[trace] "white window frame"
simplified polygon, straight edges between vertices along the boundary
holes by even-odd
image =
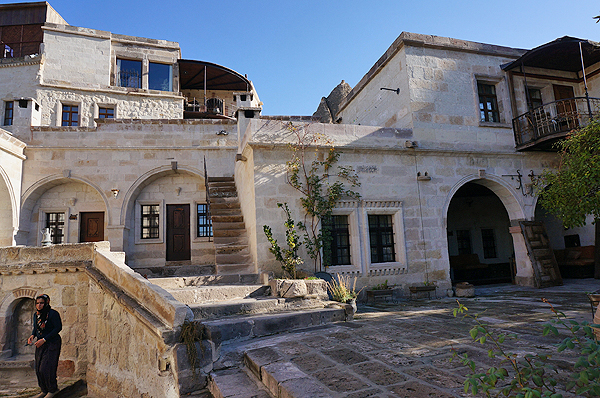
[[[363,202],[363,234],[365,238],[363,241],[363,252],[364,254],[363,261],[369,274],[381,272],[390,273],[405,273],[408,271],[406,247],[403,217],[403,206],[401,201],[391,200],[368,200]],[[392,215],[392,225],[394,236],[395,261],[391,262],[377,263],[371,263],[370,246],[370,238],[368,220],[369,215]]]
[[[166,207],[165,206],[165,201],[161,199],[162,200],[136,200],[135,203],[134,229],[135,237],[134,244],[155,244],[164,243],[165,220],[164,216]],[[159,238],[147,239],[141,239],[141,205],[159,205]]]
[[[117,104],[115,103],[95,103],[94,106],[94,119],[98,119],[99,117],[99,109],[102,108],[112,108],[114,111],[114,119],[118,118],[117,117]]]
[[[45,228],[46,220],[46,213],[65,213],[64,235],[64,239],[63,243],[71,243],[69,239],[69,234],[70,230],[69,226],[70,222],[70,207],[58,207],[56,208],[50,207],[39,208],[38,215],[37,242],[37,246],[41,245],[42,236],[41,231]]]
[[[57,127],[69,127],[71,128],[84,127],[82,123],[82,115],[83,111],[82,102],[73,101],[65,100],[58,100],[57,103]],[[63,108],[62,110],[63,105],[74,106],[78,106],[78,126],[62,126],[62,120]]]

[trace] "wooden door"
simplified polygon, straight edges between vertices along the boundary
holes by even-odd
[[[579,128],[579,123],[576,104],[574,100],[570,101],[561,101],[556,103],[557,121],[562,129],[566,128],[570,129]],[[555,101],[563,100],[573,98],[575,97],[573,86],[553,85]]]
[[[104,240],[104,212],[81,212],[80,215],[80,242],[96,242]]]
[[[522,233],[524,237],[529,256],[532,263],[534,274],[536,287],[541,288],[560,285],[563,284],[558,265],[555,258],[554,253],[550,245],[548,237],[543,222],[539,221],[521,221],[520,224]]]
[[[191,259],[190,236],[190,208],[189,204],[173,205],[167,204],[167,240],[166,261],[183,261]]]

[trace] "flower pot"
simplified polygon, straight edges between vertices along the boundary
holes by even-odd
[[[346,303],[351,305],[353,309],[354,314],[355,313],[357,312],[357,308],[356,299],[351,299]]]

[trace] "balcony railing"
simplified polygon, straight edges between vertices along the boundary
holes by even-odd
[[[565,137],[568,132],[587,125],[591,119],[600,116],[600,98],[589,98],[589,108],[588,101],[584,96],[556,101],[540,106],[513,119],[513,128],[517,150],[531,149],[546,150],[552,150],[555,142]]]
[[[210,98],[202,99],[190,98],[185,100],[184,118],[194,119],[195,118],[204,118],[227,117],[235,117],[235,113],[238,108],[232,104],[229,104],[224,100],[220,98]]]

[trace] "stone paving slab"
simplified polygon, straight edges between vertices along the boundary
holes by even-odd
[[[489,359],[486,346],[473,342],[469,335],[473,322],[453,317],[452,310],[457,307],[456,299],[440,298],[389,303],[361,304],[353,322],[342,322],[223,346],[223,352],[245,352],[248,366],[267,374],[272,392],[276,381],[279,385],[278,396],[301,398],[318,396],[340,398],[403,397],[471,397],[462,389],[465,376],[471,372],[456,360],[450,361],[453,349],[460,355],[467,353],[482,370],[499,364]],[[464,298],[460,301],[467,306],[470,314],[483,313],[480,318],[496,330],[518,334],[518,340],[510,342],[509,349],[522,355],[554,348],[562,337],[542,337],[543,324],[549,321],[552,316],[549,306],[540,300],[546,297],[553,305],[577,321],[592,321],[590,307],[585,292],[600,289],[600,280],[567,280],[564,286],[538,290],[507,285],[476,288],[476,298]],[[575,359],[572,353],[555,353],[552,359],[553,364],[570,372]],[[565,397],[575,396],[567,393]]]

